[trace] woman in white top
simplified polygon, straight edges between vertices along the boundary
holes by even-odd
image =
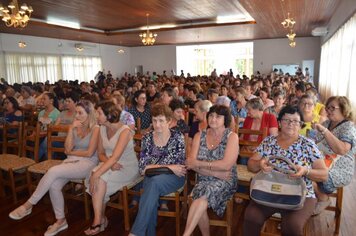
[[[86,235],[94,235],[105,230],[108,222],[105,216],[105,205],[109,200],[110,196],[126,185],[132,182],[139,176],[138,169],[138,161],[135,154],[132,136],[133,136],[132,131],[128,126],[121,123],[120,118],[121,111],[117,109],[113,102],[108,101],[99,105],[97,109],[98,115],[98,121],[101,126],[100,129],[100,135],[98,145],[98,153],[101,163],[94,169],[90,178],[89,191],[91,193],[92,197],[94,212],[94,219],[92,224],[85,232]]]

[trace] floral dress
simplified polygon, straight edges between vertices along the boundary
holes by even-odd
[[[351,149],[345,155],[341,156],[337,159],[329,171],[328,178],[327,182],[323,182],[324,188],[330,193],[336,190],[336,188],[345,186],[351,183],[354,173],[355,165],[356,143],[356,128],[353,122],[345,120],[344,122],[340,123],[333,130],[329,131],[340,140],[348,143],[351,145]],[[316,138],[316,142],[318,146],[320,151],[325,155],[334,155],[334,153],[327,142],[323,136],[319,133]],[[330,124],[329,119],[322,124],[325,128],[329,128]]]
[[[309,139],[303,136],[299,135],[298,140],[291,145],[288,149],[284,149],[280,147],[275,136],[269,136],[263,140],[259,146],[256,150],[257,153],[264,158],[267,158],[273,156],[277,156],[284,157],[290,160],[293,164],[301,166],[305,166],[311,169],[313,162],[319,159],[323,159],[322,155],[315,143]],[[303,176],[307,189],[307,198],[316,198],[314,191],[311,180],[305,176]],[[276,164],[278,168],[291,169],[285,162],[278,160],[271,160],[271,162]]]
[[[206,176],[198,174],[197,184],[195,186],[192,191],[192,198],[197,199],[203,196],[207,197],[208,203],[208,207],[212,209],[218,216],[222,217],[225,211],[226,207],[226,201],[230,199],[237,190],[237,177],[236,164],[231,169],[232,174],[232,178],[228,181],[224,180],[211,176]],[[206,139],[206,131],[202,132],[200,140],[200,146],[197,159],[203,161],[214,161],[223,159],[225,150],[227,143],[228,138],[231,133],[231,129],[225,129],[221,142],[216,148],[211,150],[207,148]]]

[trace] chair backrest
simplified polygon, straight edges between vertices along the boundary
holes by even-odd
[[[139,117],[137,118],[136,129],[136,133],[139,134],[141,133],[141,118]]]
[[[3,150],[2,150],[4,154],[8,154],[9,150],[9,148],[12,148],[16,150],[16,153],[12,153],[20,156],[21,154],[22,143],[23,133],[23,126],[22,122],[17,122],[19,123],[15,125],[11,124],[7,124],[7,123],[3,125],[3,132],[2,136],[3,140]]]
[[[31,152],[36,163],[37,162],[38,162],[39,157],[40,133],[40,123],[38,122],[33,126],[28,124],[27,122],[24,122],[24,128],[22,152],[22,156],[25,157],[29,157],[31,156]]]
[[[64,153],[65,151],[64,144],[67,136],[66,133],[68,133],[69,127],[68,125],[49,125],[47,129],[47,152],[48,160],[52,159],[52,156],[54,152],[59,153]],[[62,143],[64,145],[58,145],[58,143]]]
[[[252,156],[254,152],[252,150],[257,147],[259,146],[260,142],[256,141],[251,141],[240,139],[239,138],[240,151],[239,155],[245,157],[250,157]],[[267,137],[268,130],[266,126],[262,131],[260,130],[242,129],[238,129],[238,134],[240,138],[241,136],[242,135],[246,134],[253,135],[260,135],[262,136],[262,140],[266,137]]]
[[[24,120],[25,123],[26,121],[28,125],[35,127],[38,120],[38,114],[37,110],[35,110],[34,108],[31,110],[22,109]]]

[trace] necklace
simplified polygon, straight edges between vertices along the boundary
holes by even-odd
[[[212,148],[213,148],[219,145],[221,141],[222,137],[224,133],[224,132],[218,134],[214,132],[211,130],[210,129],[210,133],[211,139],[209,136],[210,145],[208,145]]]

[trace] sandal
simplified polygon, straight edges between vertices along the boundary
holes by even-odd
[[[99,233],[104,231],[107,228],[108,224],[108,219],[105,217],[103,222],[100,224],[90,226],[88,229],[83,232],[87,235],[94,235],[99,234]]]
[[[99,224],[90,226],[86,231],[85,229],[84,233],[87,235],[94,235],[98,234],[103,231],[102,229],[103,225],[102,227],[103,224]]]

